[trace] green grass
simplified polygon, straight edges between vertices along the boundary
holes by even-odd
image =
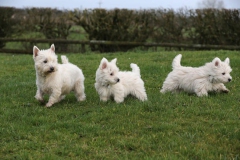
[[[68,95],[63,101],[48,109],[38,103],[34,98],[36,92],[34,62],[31,55],[0,54],[0,159],[205,159],[240,159],[240,153],[240,89],[239,52],[233,51],[157,52],[151,52],[145,53],[140,51],[136,52],[105,54],[68,54],[69,61],[81,67],[86,78],[85,84],[87,99],[83,102],[77,102],[73,93]],[[190,66],[200,66],[210,61],[217,56],[223,60],[229,56],[232,72],[233,81],[225,85],[231,92],[228,94],[211,94],[207,97],[200,98],[186,93],[174,94],[168,93],[163,95],[159,91],[165,78],[171,70],[172,59],[179,53],[183,54],[182,64]],[[114,101],[100,102],[94,87],[95,73],[103,56],[109,59],[118,58],[118,65],[121,70],[130,70],[129,66],[132,61],[140,66],[148,97],[148,101],[143,103],[132,97],[127,97],[123,103],[117,105]]]

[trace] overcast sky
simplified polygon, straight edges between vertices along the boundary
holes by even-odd
[[[198,8],[198,2],[200,2],[203,0],[0,0],[0,6],[7,6],[19,8],[34,7],[48,7],[60,9],[73,9],[77,8],[81,9],[90,8],[98,8],[99,6],[102,8],[110,9],[117,8],[140,9],[157,8],[170,8],[177,9],[183,7],[194,8]],[[234,9],[232,8],[240,9],[240,0],[223,0],[225,8],[229,8]]]

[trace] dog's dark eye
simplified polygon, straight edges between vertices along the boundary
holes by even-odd
[[[45,63],[47,63],[47,60],[44,60],[46,61],[42,61]]]
[[[112,76],[113,76],[113,73],[109,74]]]
[[[225,75],[225,73],[222,73],[222,75]]]

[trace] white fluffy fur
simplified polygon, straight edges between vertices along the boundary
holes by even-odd
[[[36,80],[37,90],[35,98],[40,102],[44,102],[43,96],[44,94],[48,94],[50,95],[48,103],[47,102],[46,107],[51,107],[54,103],[58,102],[64,98],[66,94],[73,90],[78,101],[82,101],[85,100],[84,85],[84,76],[81,70],[77,66],[72,64],[68,62],[68,60],[66,56],[61,56],[62,62],[64,64],[58,64],[57,57],[55,53],[55,48],[53,44],[52,44],[50,48],[51,49],[43,50],[39,50],[35,45],[33,48],[33,57],[35,64],[36,76]]]
[[[147,100],[147,96],[145,91],[144,84],[143,80],[141,78],[140,71],[139,67],[135,64],[131,63],[130,67],[132,68],[132,71],[127,71],[121,72],[116,65],[117,58],[113,59],[110,63],[105,57],[101,61],[100,65],[96,72],[96,79],[95,87],[100,97],[100,100],[105,101],[109,100],[111,96],[113,96],[115,101],[119,103],[123,102],[125,97],[130,94],[136,97],[140,100],[142,101],[146,101]]]
[[[229,58],[226,58],[225,61],[221,61],[218,57],[214,58],[212,62],[207,63],[203,66],[197,68],[180,66],[182,65],[180,63],[182,55],[178,54],[174,59],[172,63],[173,71],[169,73],[166,79],[163,84],[162,89],[160,90],[163,94],[164,93],[168,91],[174,92],[172,91],[180,91],[182,90],[189,93],[196,93],[198,97],[199,96],[207,96],[209,91],[224,92],[226,93],[230,91],[225,87],[223,83],[231,82],[232,78],[230,75],[230,73],[232,70],[229,64],[230,62]]]

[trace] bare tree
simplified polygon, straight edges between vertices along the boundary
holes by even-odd
[[[222,0],[203,0],[200,2],[198,2],[198,7],[201,8],[208,8],[223,9],[224,7],[224,1]]]

